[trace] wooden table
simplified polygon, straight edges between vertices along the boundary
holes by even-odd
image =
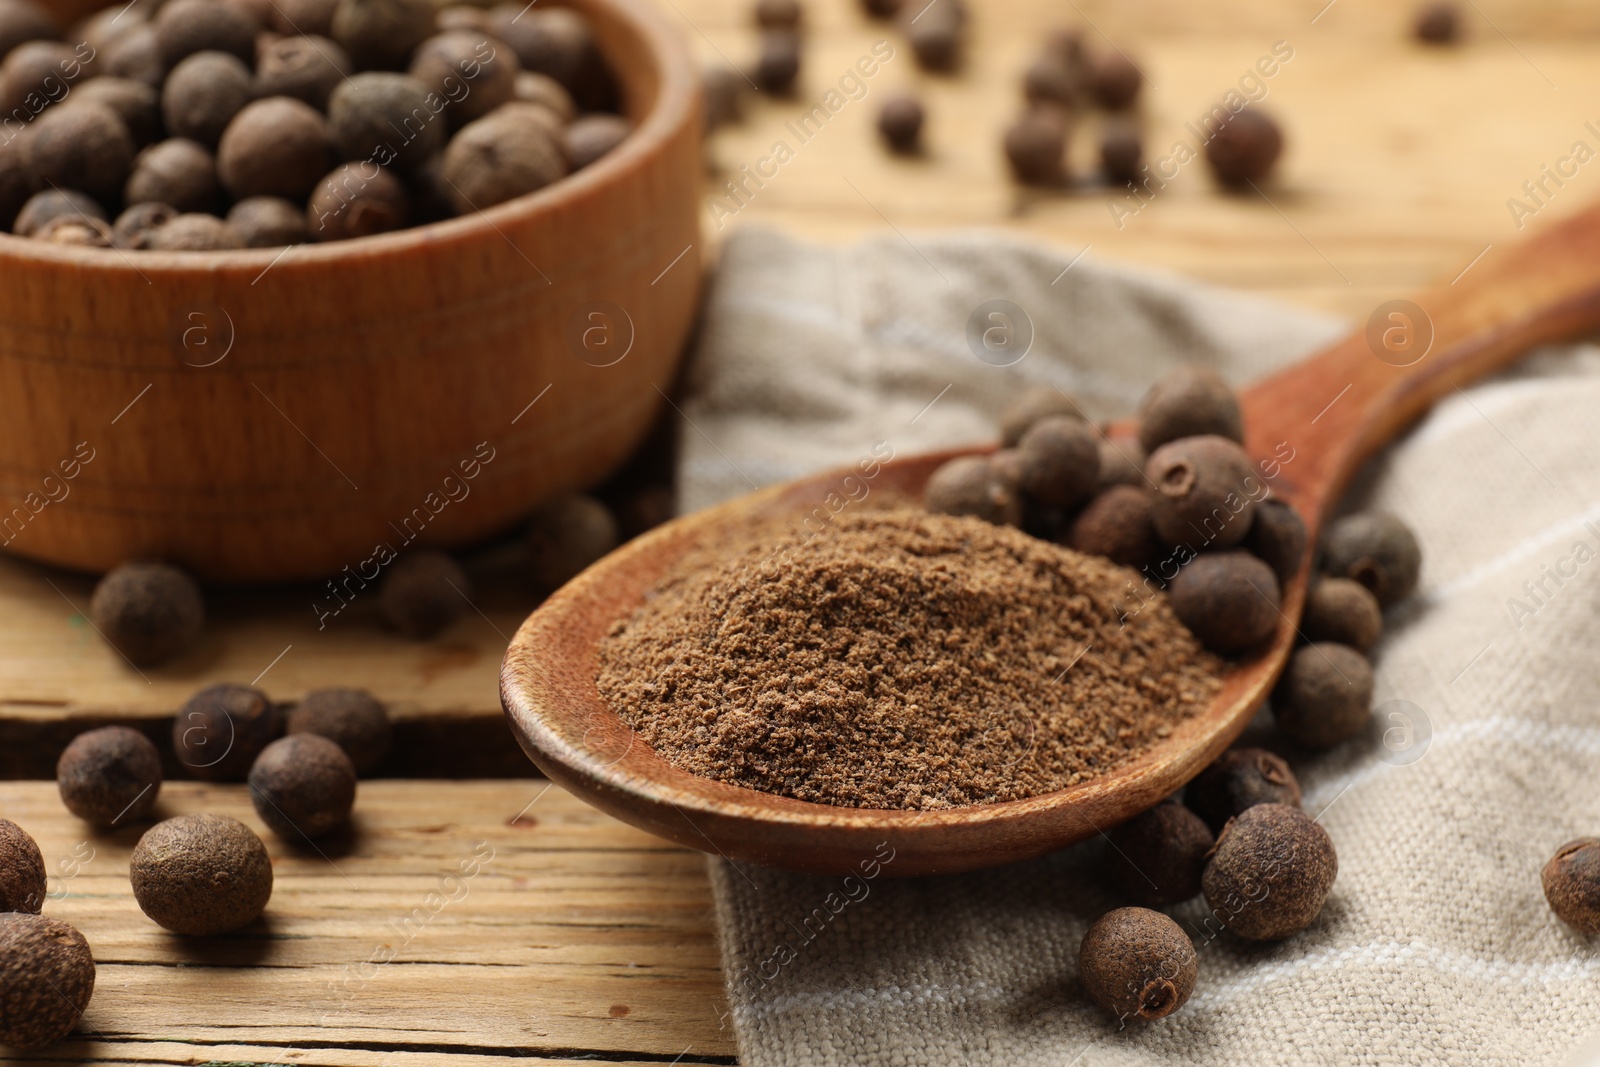
[[[0,813],[31,830],[42,848],[51,877],[46,913],[74,924],[90,940],[98,965],[97,988],[78,1037],[34,1055],[0,1054],[5,1063],[380,1065],[394,1067],[487,1063],[523,1056],[551,1065],[591,1060],[693,1064],[733,1063],[732,1030],[726,1021],[704,858],[614,822],[544,781],[428,783],[389,780],[362,784],[352,832],[311,846],[278,838],[254,816],[245,786],[167,783],[160,800],[160,816],[206,811],[238,817],[260,833],[274,859],[275,889],[264,919],[234,935],[198,940],[169,935],[140,913],[128,883],[129,856],[144,826],[98,834],[64,811],[52,782],[6,783],[0,790]]]
[[[921,75],[893,28],[860,17],[853,0],[809,0],[805,82],[794,100],[753,102],[748,121],[715,137],[706,192],[760,157],[880,38],[894,42],[898,54],[726,224],[766,224],[827,241],[895,230],[913,244],[927,227],[991,225],[1090,250],[1088,255],[1163,268],[1361,320],[1379,303],[1469,268],[1519,236],[1508,198],[1536,206],[1535,227],[1600,193],[1600,163],[1586,165],[1534,204],[1521,188],[1583,143],[1600,150],[1600,12],[1579,1],[1474,0],[1462,49],[1423,50],[1403,32],[1411,5],[1379,0],[1212,0],[1198,5],[1167,0],[974,0],[973,52],[959,78]],[[470,783],[383,781],[363,785],[358,834],[321,856],[268,836],[279,883],[266,926],[196,945],[166,936],[137,913],[125,877],[135,829],[100,838],[64,813],[47,783],[0,783],[0,811],[38,834],[62,894],[47,910],[79,925],[95,946],[102,982],[86,1022],[97,1036],[37,1057],[119,1063],[435,1064],[518,1056],[666,1063],[728,1062],[734,1051],[720,988],[703,859],[621,826],[540,782],[495,780]],[[307,590],[219,595],[205,645],[173,666],[139,675],[104,647],[81,616],[92,583],[83,578],[0,560],[0,776],[44,772],[66,738],[94,721],[142,720],[158,735],[186,693],[211,679],[252,680],[285,701],[321,684],[365,684],[393,703],[401,724],[400,772],[506,775],[527,770],[501,723],[494,679],[506,636],[534,603],[492,551],[473,563],[483,611],[420,647],[384,633],[366,604],[318,630]],[[1251,197],[1217,194],[1200,163],[1189,164],[1141,210],[1116,222],[1113,193],[1094,187],[1047,195],[1017,190],[1004,175],[998,133],[1019,108],[1018,74],[1046,30],[1074,21],[1135,55],[1150,77],[1142,115],[1157,159],[1279,40],[1294,51],[1266,85],[1265,105],[1283,120],[1291,144],[1279,177]],[[744,0],[662,0],[702,55],[747,64],[756,47]],[[326,992],[386,944],[480,841],[494,848],[494,861],[405,944],[397,961],[352,981],[357,991],[326,1010]],[[918,85],[930,106],[929,151],[923,159],[891,159],[878,148],[871,124],[888,89]],[[255,823],[242,788],[172,783],[165,794],[168,811],[221,810]],[[1092,122],[1074,144],[1080,173],[1094,150]],[[705,238],[713,246],[725,233],[707,208]],[[74,878],[57,864],[93,850]]]

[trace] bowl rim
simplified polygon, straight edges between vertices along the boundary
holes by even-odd
[[[51,244],[0,231],[0,268],[48,264],[145,281],[144,274],[204,275],[222,268],[262,269],[282,259],[303,266],[389,255],[445,244],[497,237],[510,241],[503,227],[538,219],[633,172],[646,160],[659,154],[688,122],[698,121],[699,77],[684,37],[668,25],[662,12],[645,0],[552,0],[561,6],[582,8],[592,18],[608,13],[641,39],[655,67],[659,87],[651,107],[622,142],[599,160],[538,190],[469,214],[354,239],[252,249],[213,251],[150,251]]]

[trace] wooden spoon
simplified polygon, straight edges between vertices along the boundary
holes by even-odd
[[[900,877],[983,868],[1033,857],[1081,840],[1140,812],[1181,787],[1236,739],[1269,692],[1294,646],[1310,563],[1283,590],[1282,623],[1269,649],[1232,668],[1216,701],[1143,756],[1102,777],[1070,788],[1022,800],[932,812],[841,808],[779,797],[695,776],[666,763],[601,700],[596,687],[598,642],[686,552],[732,526],[812,512],[838,487],[845,472],[834,471],[769,488],[677,520],[625,545],[556,593],[523,624],[509,648],[502,670],[502,700],[514,731],[530,757],[551,779],[615,817],[686,846],[771,866],[839,875],[873,869]],[[1453,283],[1376,310],[1367,328],[1246,390],[1242,397],[1251,455],[1281,465],[1272,487],[1304,516],[1313,544],[1323,520],[1361,462],[1455,388],[1509,365],[1534,346],[1600,329],[1600,211],[1597,206],[1519,245],[1491,252]],[[891,461],[870,482],[873,494],[919,496],[928,475],[953,452]]]

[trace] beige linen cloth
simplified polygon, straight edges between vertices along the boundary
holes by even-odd
[[[1426,555],[1420,592],[1392,612],[1376,655],[1378,712],[1410,744],[1360,740],[1298,766],[1306,801],[1337,844],[1341,872],[1322,918],[1306,933],[1278,945],[1206,936],[1201,901],[1172,910],[1197,942],[1200,985],[1186,1008],[1166,1021],[1120,1031],[1087,1002],[1076,982],[1076,951],[1087,924],[1116,903],[1097,879],[1104,843],[1090,842],[1026,864],[960,876],[894,880],[892,859],[871,880],[804,876],[711,860],[723,955],[742,1063],[752,1067],[819,1065],[1559,1064],[1591,1062],[1586,1043],[1600,1027],[1600,939],[1583,939],[1551,916],[1540,891],[1540,867],[1561,842],[1600,831],[1600,355],[1582,347],[1542,353],[1509,375],[1451,397],[1369,470],[1348,504],[1393,510],[1416,529]],[[1128,413],[1153,377],[1184,359],[1211,364],[1239,384],[1314,350],[1347,327],[1325,318],[991,234],[885,236],[842,249],[805,245],[765,231],[743,231],[727,242],[683,404],[683,506],[697,507],[823,466],[852,463],[886,440],[898,454],[993,439],[1001,406],[1029,383],[1053,383],[1079,397],[1095,418]],[[1026,357],[1006,368],[978,360],[966,341],[968,317],[987,300],[1007,299],[1031,318],[1036,339]]]

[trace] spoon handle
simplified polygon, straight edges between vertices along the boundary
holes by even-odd
[[[1417,420],[1439,399],[1471,382],[1511,365],[1538,345],[1574,338],[1600,328],[1600,208],[1598,204],[1515,245],[1492,246],[1455,281],[1378,307],[1358,331],[1320,353],[1250,387],[1243,393],[1248,451],[1256,458],[1282,465],[1274,490],[1299,509],[1313,535],[1362,462]]]

